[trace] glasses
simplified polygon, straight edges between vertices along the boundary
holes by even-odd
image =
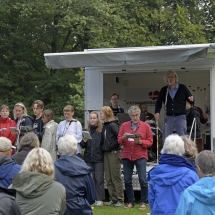
[[[118,98],[113,98],[110,100],[118,100]]]

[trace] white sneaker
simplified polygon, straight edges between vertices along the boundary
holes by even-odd
[[[96,201],[94,205],[97,206],[103,206],[103,201]]]

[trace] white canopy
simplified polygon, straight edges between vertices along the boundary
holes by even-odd
[[[193,45],[185,45],[163,46],[141,47],[132,48],[98,49],[86,50],[82,52],[76,52],[54,53],[44,53],[47,68],[55,69],[72,68],[87,67],[98,67],[123,66],[123,67],[135,65],[139,65],[150,66],[153,64],[167,64],[181,62],[188,62],[199,59],[205,59],[209,48],[213,48],[215,44],[197,44]]]

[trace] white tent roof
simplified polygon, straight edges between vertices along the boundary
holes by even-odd
[[[202,66],[206,69],[214,66],[215,62],[213,55],[208,55],[207,57],[208,49],[215,48],[215,44],[195,44],[193,45],[186,45],[164,46],[141,47],[131,48],[118,48],[98,49],[86,50],[82,52],[51,53],[45,53],[44,55],[47,67],[54,69],[72,68],[87,67],[117,67],[122,68],[130,67],[134,65],[138,66],[142,65],[146,68],[154,68],[162,66],[171,65],[172,68],[182,62],[190,62],[185,64],[187,69],[189,69],[189,67]]]

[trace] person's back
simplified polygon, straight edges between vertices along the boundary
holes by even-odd
[[[175,214],[178,215],[182,215],[180,214],[187,215],[204,215],[202,214],[209,215],[214,215],[215,213],[215,159],[215,155],[213,152],[205,150],[205,151],[200,152],[195,161],[197,170],[200,180],[198,181],[194,184],[186,189],[182,194]]]
[[[79,157],[74,155],[77,150],[77,140],[73,136],[69,135],[65,135],[65,136],[59,139],[58,145],[58,149],[61,155],[62,155],[59,159],[55,161],[55,175],[56,181],[60,182],[64,186],[66,190],[67,209],[65,215],[75,214],[76,215],[88,215],[92,214],[92,210],[90,206],[91,204],[95,203],[95,190],[93,180],[91,174],[92,170],[91,167],[87,166],[85,162]],[[65,154],[67,153],[71,156]]]
[[[11,188],[15,189],[17,193],[17,201],[19,205],[23,215],[45,215],[49,214],[56,215],[63,215],[65,211],[66,207],[66,192],[64,186],[54,180],[54,167],[52,159],[50,154],[45,149],[39,148],[33,148],[29,153],[23,163],[20,173],[13,177]]]
[[[17,174],[20,171],[21,167],[21,166],[15,163],[10,157],[13,151],[13,148],[12,143],[8,138],[4,137],[0,137],[0,182],[4,187],[8,187],[11,184],[13,176]]]
[[[189,162],[182,156],[185,152],[183,140],[177,135],[171,135],[166,138],[163,148],[161,152],[162,154],[159,160],[159,165],[153,168],[149,173],[148,178],[150,182],[149,193],[148,197],[151,210],[150,215],[155,215],[159,214],[166,215],[174,215],[179,201],[180,195],[186,188],[195,183],[198,179],[198,177],[195,169],[190,162]]]
[[[16,191],[12,189],[8,189],[3,187],[0,184],[0,214],[3,215],[22,215],[20,208],[15,198],[16,194]]]
[[[162,214],[171,215],[169,214],[174,214],[178,204],[180,196],[180,193],[185,189],[194,183],[198,180],[198,177],[196,173],[192,170],[186,167],[180,167],[176,165],[163,164],[156,166],[150,173],[150,183],[149,200],[150,206],[153,211],[149,214],[151,215]],[[151,189],[155,190],[155,195],[151,190]],[[172,158],[175,159],[175,157]],[[153,199],[152,201],[150,200]]]
[[[15,161],[17,163],[21,165],[23,165],[22,164],[30,151],[34,148],[38,148],[40,144],[39,140],[37,136],[37,135],[32,132],[28,132],[24,134],[24,135],[21,139],[19,146],[18,151],[16,154],[12,155],[12,157]]]
[[[36,215],[49,214],[56,215],[63,214],[62,210],[60,206],[62,201],[65,197],[65,190],[63,186],[59,183],[54,181],[54,179],[44,174],[27,171],[23,171],[15,176],[12,183],[12,188],[17,191],[17,201],[19,204],[23,215],[27,214]]]
[[[9,156],[1,156],[0,154],[0,182],[4,187],[8,187],[12,182],[12,178],[17,174],[18,174],[21,168],[21,166],[20,165],[15,163]]]

